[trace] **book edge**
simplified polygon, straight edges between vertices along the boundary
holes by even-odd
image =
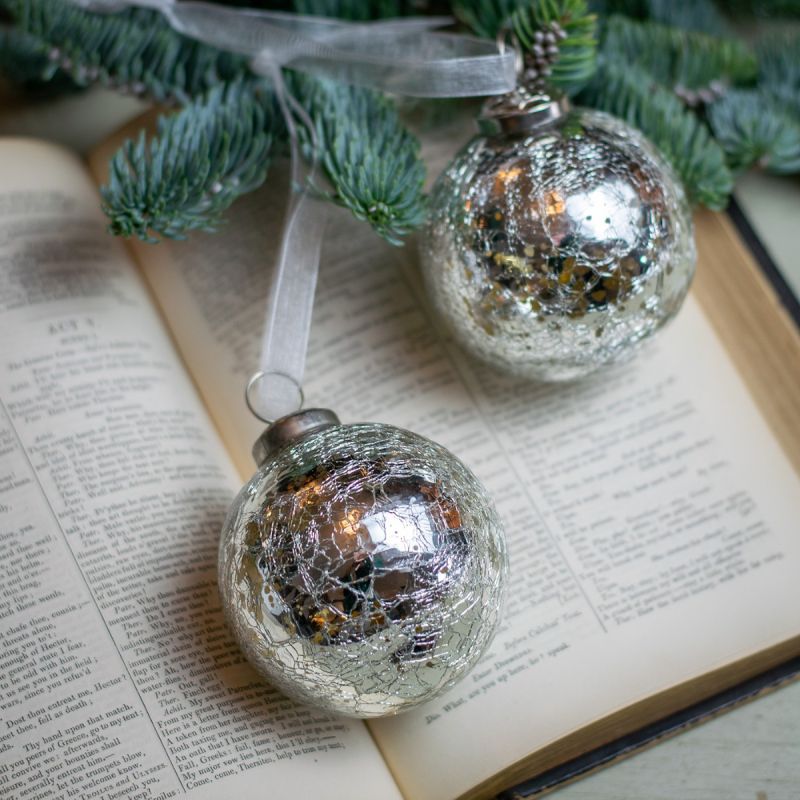
[[[678,711],[607,744],[599,747],[499,794],[496,800],[522,800],[543,795],[631,756],[711,719],[800,679],[800,656],[796,656],[754,677],[713,695],[686,708]]]

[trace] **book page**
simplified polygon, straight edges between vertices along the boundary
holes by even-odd
[[[11,798],[217,798],[264,792],[295,796],[351,797],[351,775],[357,770],[381,797],[400,797],[364,725],[331,717],[293,704],[262,682],[245,662],[224,625],[216,589],[217,546],[223,518],[240,482],[123,246],[107,234],[94,187],[76,158],[52,146],[26,140],[0,140],[0,637],[0,796]]]
[[[676,321],[629,362],[572,385],[531,384],[505,377],[469,360],[437,329],[426,309],[413,246],[393,249],[343,211],[332,215],[324,248],[305,386],[308,406],[332,406],[344,421],[378,420],[413,429],[448,446],[477,473],[493,496],[505,523],[510,548],[511,578],[503,626],[488,655],[446,696],[404,716],[371,723],[371,728],[406,797],[418,800],[447,800],[458,796],[532,752],[622,707],[800,633],[797,518],[800,513],[800,484],[692,298]],[[235,458],[248,470],[248,449],[261,427],[243,411],[242,389],[255,364],[271,261],[278,240],[283,191],[275,171],[267,188],[238,202],[222,232],[183,243],[139,248],[139,257],[202,393]]]

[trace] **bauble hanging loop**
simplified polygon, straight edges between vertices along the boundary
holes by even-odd
[[[484,653],[494,633],[500,614],[507,564],[502,526],[493,504],[476,477],[446,449],[411,432],[383,424],[341,425],[333,411],[311,408],[288,416],[269,426],[253,447],[259,470],[236,498],[226,521],[220,547],[219,580],[222,601],[230,626],[249,660],[263,676],[293,698],[336,713],[365,718],[398,713],[437,696],[465,674]]]
[[[691,213],[682,188],[669,165],[643,135],[624,122],[600,111],[570,107],[565,98],[541,90],[538,83],[487,101],[479,123],[482,131],[454,160],[435,184],[430,201],[431,215],[421,238],[422,270],[434,307],[457,341],[474,356],[510,374],[545,380],[579,378],[625,357],[675,315],[688,291],[696,261]]]

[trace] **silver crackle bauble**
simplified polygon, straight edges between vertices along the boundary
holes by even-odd
[[[247,657],[262,675],[289,696],[322,709],[351,716],[373,717],[401,712],[430,699],[447,689],[477,662],[488,646],[499,619],[507,562],[502,526],[494,506],[476,477],[446,449],[418,435],[384,424],[342,425],[331,411],[316,409],[298,412],[272,424],[253,447],[259,470],[238,495],[227,518],[220,547],[219,584],[228,621]]]
[[[688,291],[696,261],[691,213],[681,186],[669,165],[643,135],[627,124],[602,112],[569,107],[565,100],[519,90],[488,103],[480,120],[484,133],[471,141],[440,177],[432,193],[430,219],[422,238],[422,270],[435,308],[460,344],[475,356],[513,374],[545,380],[578,378],[622,357],[676,314]]]

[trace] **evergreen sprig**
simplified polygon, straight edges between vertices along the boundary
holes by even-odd
[[[673,93],[655,83],[646,71],[621,62],[601,60],[598,71],[590,84],[579,97],[580,101],[618,116],[639,129],[659,148],[681,178],[690,202],[716,209],[724,208],[733,187],[733,177],[726,163],[724,151],[711,136],[707,127],[690,111],[686,109]]]
[[[724,98],[710,107],[708,111],[709,122],[716,137],[726,152],[728,162],[734,170],[741,171],[755,165],[774,173],[785,174],[800,172],[800,123],[786,114],[774,98],[762,92],[751,90],[736,90],[727,93]]]
[[[388,17],[396,17],[408,12],[409,3],[402,0],[294,0],[294,8],[298,13],[312,15],[333,17],[355,21],[364,21]]]
[[[726,0],[726,6],[731,13],[738,14],[747,14],[757,17],[767,18],[784,17],[800,17],[800,0]]]
[[[634,19],[643,20],[650,20],[681,29],[698,31],[713,35],[729,35],[731,32],[729,23],[714,0],[590,0],[591,9],[602,16],[618,14]]]
[[[93,14],[78,8],[65,0],[0,0],[0,4],[9,11],[19,31],[27,35],[37,51],[65,71],[79,84],[97,83],[148,96],[158,102],[177,101],[185,104],[217,84],[234,80],[245,71],[245,61],[239,56],[219,51],[175,33],[157,12],[136,10],[105,14]]]
[[[177,113],[159,118],[157,134],[150,142],[143,131],[137,139],[126,142],[111,160],[109,182],[101,191],[111,231],[120,236],[136,236],[145,241],[155,242],[158,236],[180,239],[190,230],[213,230],[222,213],[238,196],[259,186],[265,179],[272,140],[268,130],[268,111],[272,103],[269,89],[265,84],[250,80],[214,87],[204,96]]]
[[[800,122],[800,35],[789,33],[781,35],[773,35],[760,40],[757,50],[759,69],[758,87],[774,98],[788,114]]]
[[[596,32],[596,17],[589,12],[585,0],[541,0],[539,2],[518,8],[511,16],[508,24],[526,55],[533,53],[536,47],[541,47],[537,40],[543,31],[557,29],[562,35],[554,46],[555,50],[548,81],[568,94],[576,93],[591,77],[595,70],[595,61],[597,45]]]
[[[519,0],[454,0],[453,5],[453,11],[460,20],[477,35],[486,38],[495,39],[501,30],[510,18],[521,6]]]
[[[479,36],[494,37],[507,28],[524,52],[526,79],[547,80],[570,94],[582,89],[577,101],[607,110],[638,127],[661,148],[683,180],[691,201],[722,208],[732,187],[732,173],[753,164],[778,172],[800,171],[800,38],[787,36],[768,39],[753,52],[733,36],[727,20],[714,0],[587,0],[513,0],[217,0],[232,5],[287,9],[359,20],[450,9]],[[272,143],[287,136],[269,84],[251,73],[246,58],[220,51],[177,34],[154,11],[130,10],[112,14],[91,13],[63,0],[0,0],[14,28],[0,31],[0,72],[19,82],[48,80],[72,87],[97,83],[185,107],[178,114],[162,118],[155,139],[128,142],[113,158],[110,182],[102,195],[114,231],[123,235],[181,237],[191,230],[213,228],[230,202],[265,179]],[[306,151],[317,141],[319,163],[330,185],[320,191],[396,244],[424,216],[423,169],[417,141],[404,128],[392,103],[376,92],[286,73],[290,88],[312,121],[315,137],[300,128]],[[737,0],[735,7],[758,14],[768,8],[800,13],[800,0]],[[598,51],[594,14],[601,14]],[[678,97],[689,105],[704,104],[693,113]]]
[[[148,95],[158,101],[176,100],[186,105],[178,115],[163,119],[156,139],[148,145],[143,138],[126,144],[113,160],[111,181],[103,193],[113,232],[152,240],[158,235],[177,239],[194,229],[214,229],[222,212],[236,197],[261,183],[266,173],[270,140],[286,135],[282,120],[272,112],[272,96],[250,73],[243,57],[227,54],[174,33],[156,13],[133,10],[111,15],[91,14],[60,0],[0,0],[12,12],[18,30],[30,40],[34,54],[57,55],[56,61],[83,83],[94,81]],[[297,82],[304,106],[315,122],[321,150],[320,159],[333,188],[326,195],[372,225],[378,233],[395,243],[422,219],[424,167],[419,159],[417,141],[403,128],[392,105],[377,94],[309,79]]]
[[[419,156],[419,142],[400,124],[394,104],[375,91],[296,75],[291,82],[293,93],[309,111],[314,125],[321,164],[333,188],[323,192],[330,200],[349,209],[356,218],[366,221],[382,236],[394,244],[400,244],[402,237],[421,224],[424,214],[423,186],[426,170]],[[306,134],[305,147],[310,150],[311,140]]]
[[[753,80],[757,72],[756,57],[741,41],[712,36],[701,32],[680,29],[652,21],[637,21],[615,14],[606,18],[602,27],[601,51],[608,56],[642,68],[658,83],[672,88],[701,89],[717,83],[739,83]]]
[[[42,53],[39,41],[22,31],[5,25],[0,25],[0,75],[15,83],[26,85],[32,83],[45,82],[51,79],[58,68],[55,64]]]
[[[454,12],[477,35],[487,38],[497,38],[505,28],[514,35],[528,63],[532,62],[545,47],[541,41],[542,35],[560,29],[560,35],[550,46],[556,51],[549,59],[547,80],[566,93],[573,94],[591,77],[595,66],[596,40],[595,32],[596,18],[588,9],[585,0],[496,0],[458,0],[454,4]]]
[[[646,18],[677,28],[691,31],[695,31],[718,36],[726,36],[731,34],[731,26],[720,10],[719,6],[712,0],[646,0]]]

